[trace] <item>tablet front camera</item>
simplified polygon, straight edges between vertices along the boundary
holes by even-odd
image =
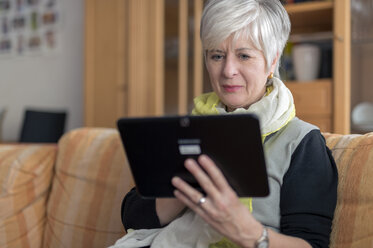
[[[183,117],[185,118],[181,118],[180,121],[180,125],[183,127],[189,127],[190,123],[190,121],[188,117]]]

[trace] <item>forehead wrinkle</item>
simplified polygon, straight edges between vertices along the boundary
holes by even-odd
[[[206,49],[207,52],[225,53],[229,50],[235,52],[240,52],[244,51],[255,52],[255,51],[260,52],[252,43],[249,39],[244,36],[241,35],[235,38],[233,34],[231,36],[224,41],[217,47],[215,47],[210,49]]]
[[[244,47],[240,48],[236,48],[235,51],[244,51],[245,50],[254,51],[255,49],[247,47]]]
[[[211,49],[207,51],[210,52],[215,52],[220,53],[224,53],[226,52],[220,49]]]

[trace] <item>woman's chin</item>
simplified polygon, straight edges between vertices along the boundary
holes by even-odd
[[[224,104],[227,106],[227,110],[230,112],[231,112],[239,108],[243,108],[247,109],[249,107],[243,104]]]
[[[233,99],[226,98],[223,102],[229,109],[246,108],[248,106],[247,102],[241,101],[236,101],[238,100],[237,97],[233,97],[235,98]]]

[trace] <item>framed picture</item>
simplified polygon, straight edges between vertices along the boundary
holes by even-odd
[[[61,6],[62,0],[0,0],[0,59],[3,57],[20,57],[30,55],[47,55],[54,54],[58,49],[60,45],[61,19]]]

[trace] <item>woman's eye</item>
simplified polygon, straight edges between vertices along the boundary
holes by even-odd
[[[217,61],[218,61],[224,58],[224,56],[219,54],[213,54],[212,56],[211,54],[211,59]]]
[[[243,60],[246,60],[250,58],[250,56],[246,54],[239,54],[239,58]]]

